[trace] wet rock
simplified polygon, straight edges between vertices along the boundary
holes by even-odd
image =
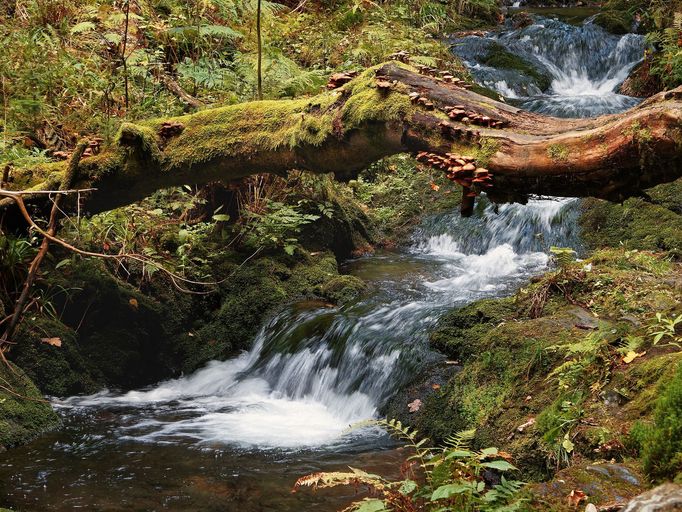
[[[606,392],[604,398],[604,402],[606,406],[611,407],[619,407],[628,402],[628,398],[616,390],[611,390]]]
[[[677,484],[670,483],[666,483],[642,494],[631,500],[621,512],[660,512],[677,511],[682,510],[682,486]]]
[[[643,479],[636,473],[634,469],[624,464],[602,464],[576,465],[558,472],[550,482],[531,485],[530,490],[534,497],[534,501],[541,505],[540,509],[553,511],[572,510],[566,503],[566,498],[571,492],[578,491],[583,492],[586,496],[585,505],[592,503],[599,508],[607,505],[612,506],[625,504],[644,489]]]

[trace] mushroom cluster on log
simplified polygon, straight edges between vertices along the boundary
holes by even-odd
[[[393,80],[389,77],[381,75],[376,75],[376,85],[377,89],[381,92],[388,92],[394,87],[397,82],[396,80]]]
[[[175,136],[179,135],[184,130],[184,126],[182,123],[175,121],[167,121],[163,122],[159,131],[159,134],[162,139],[168,139]]]
[[[330,77],[326,86],[329,90],[336,89],[344,85],[349,82],[359,74],[355,70],[350,72],[334,73]]]
[[[410,53],[404,50],[402,50],[389,55],[389,59],[405,63],[409,63],[410,59]]]
[[[472,87],[472,85],[464,80],[456,77],[452,71],[445,70],[441,70],[429,66],[419,65],[417,68],[420,74],[432,77],[439,81],[441,81],[466,89]]]
[[[474,158],[470,156],[448,153],[444,155],[423,151],[417,154],[417,160],[431,167],[445,172],[446,178],[457,183],[463,187],[463,194],[461,206],[461,214],[468,217],[473,211],[474,199],[481,191],[492,186],[493,176],[487,169],[477,166]]]

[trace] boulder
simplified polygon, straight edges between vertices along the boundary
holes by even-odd
[[[622,510],[622,512],[659,512],[682,511],[682,485],[670,483],[666,483],[639,495],[631,500]]]

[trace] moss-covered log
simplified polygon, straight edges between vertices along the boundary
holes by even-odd
[[[370,69],[341,88],[307,99],[254,102],[201,111],[190,115],[123,125],[114,143],[81,163],[76,187],[98,189],[86,195],[84,209],[93,213],[136,201],[160,188],[220,180],[227,181],[262,172],[281,173],[294,169],[336,173],[342,180],[380,158],[396,153],[425,151],[439,155],[467,155],[477,168],[486,168],[492,176],[485,184],[488,195],[495,201],[523,201],[529,193],[562,196],[591,196],[620,201],[657,184],[671,181],[682,176],[682,88],[655,96],[626,113],[585,120],[559,119],[533,114],[477,94],[440,78],[421,74],[409,66],[393,63]],[[67,165],[56,163],[11,171],[11,189],[47,190],[56,188]],[[470,196],[484,189],[474,182]],[[10,205],[9,198],[0,204]]]

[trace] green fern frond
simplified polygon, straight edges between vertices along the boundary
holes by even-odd
[[[467,450],[469,449],[474,438],[476,433],[476,429],[471,429],[458,432],[445,439],[444,445],[450,449],[457,450]]]

